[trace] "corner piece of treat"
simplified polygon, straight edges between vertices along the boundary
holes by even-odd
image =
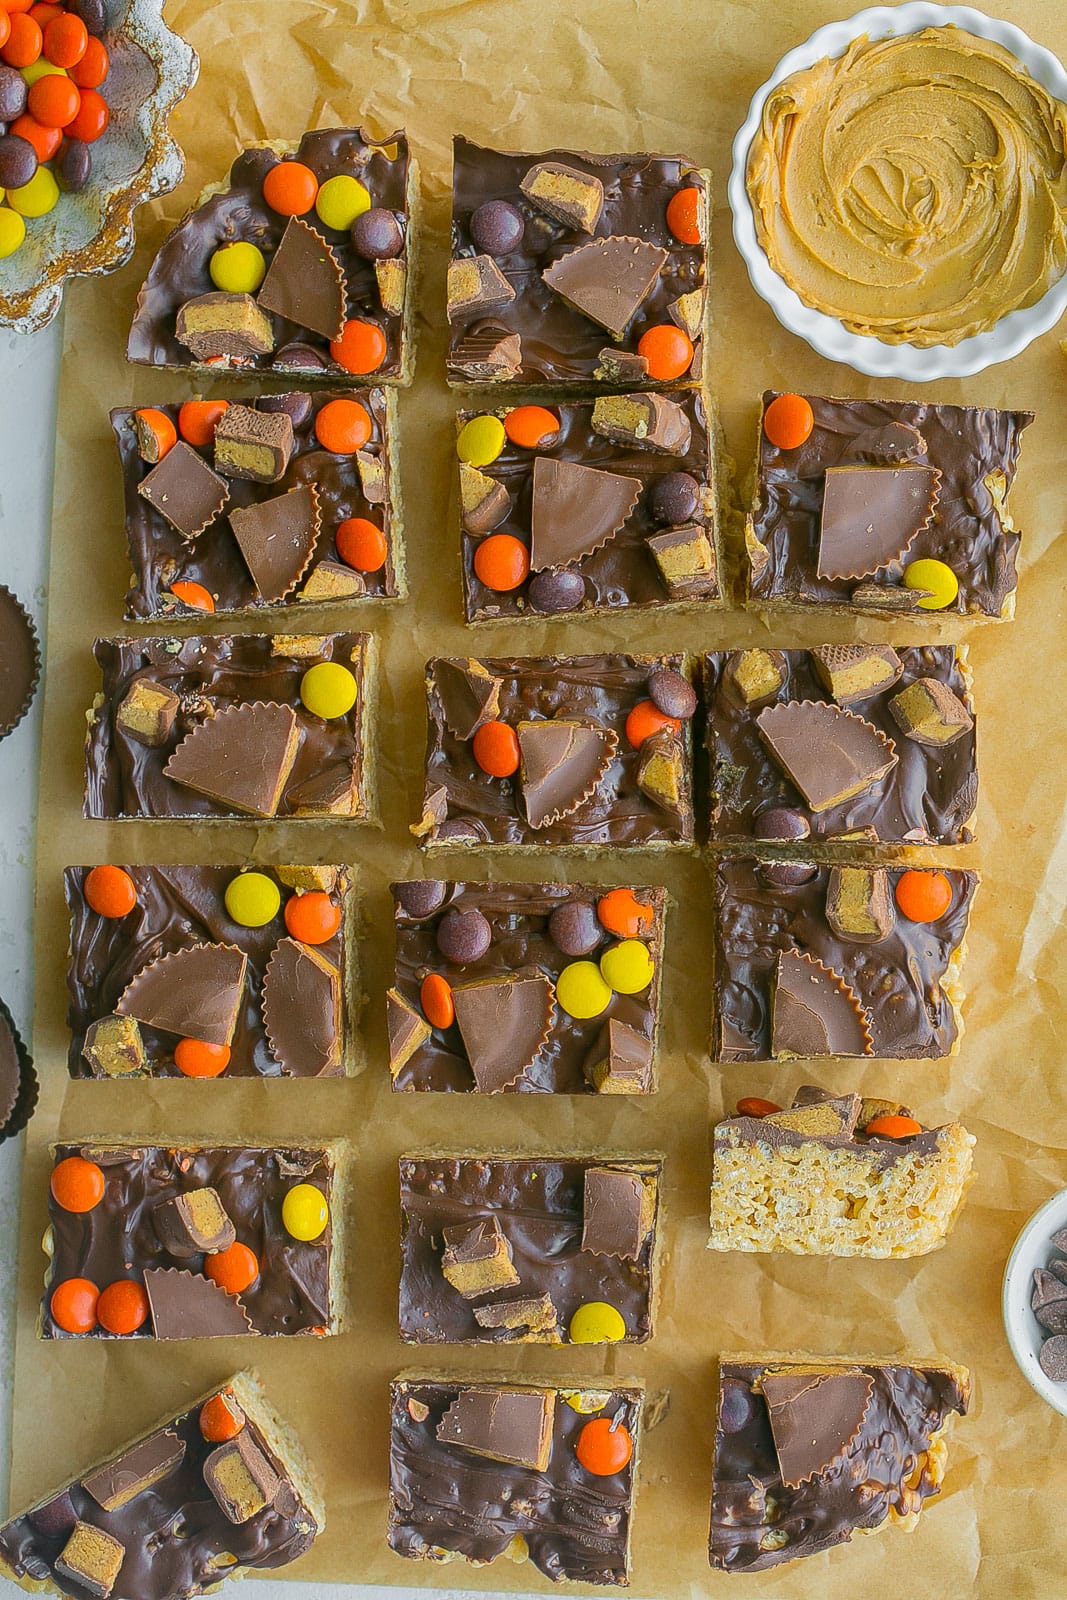
[[[770,1252],[879,1258],[910,1258],[941,1248],[956,1222],[972,1180],[973,1136],[957,1121],[926,1129],[903,1103],[871,1100],[809,1086],[799,1090],[790,1109],[773,1110],[770,1104],[741,1100],[736,1114],[723,1119],[714,1127],[710,1247],[721,1251]]]
[[[911,1527],[929,1499],[939,1493],[947,1468],[947,1430],[956,1415],[965,1415],[970,1401],[970,1376],[965,1368],[943,1361],[847,1359],[794,1356],[723,1355],[719,1365],[719,1402],[715,1436],[709,1557],[711,1566],[733,1573],[755,1572],[835,1548],[857,1533],[889,1525]]]

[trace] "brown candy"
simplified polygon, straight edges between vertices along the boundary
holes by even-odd
[[[520,1280],[513,1263],[511,1247],[496,1216],[492,1216],[477,1221],[444,1228],[442,1238],[444,1247],[441,1266],[442,1274],[451,1285],[464,1299],[475,1299],[492,1292],[517,1285]]]
[[[437,1428],[437,1437],[442,1443],[457,1445],[478,1455],[544,1472],[551,1458],[555,1391],[487,1386],[462,1390],[443,1416]]]
[[[794,701],[767,707],[756,719],[760,735],[787,776],[794,783],[813,812],[822,812],[878,784],[898,762],[894,744],[872,725],[852,712],[818,701]]]
[[[542,272],[543,281],[572,306],[603,328],[615,339],[622,339],[631,320],[651,290],[667,257],[667,251],[634,237],[612,235],[578,247],[554,262]]]
[[[594,794],[612,762],[618,747],[618,739],[613,730],[561,718],[522,722],[516,728],[520,751],[520,785],[528,823],[534,831],[555,823],[579,810]]]
[[[319,233],[300,218],[291,216],[281,241],[272,258],[258,296],[259,307],[332,340],[340,336],[345,321],[346,287],[344,275],[331,247]]]
[[[859,465],[827,468],[817,564],[819,578],[863,578],[902,558],[919,532],[930,526],[940,495],[941,472],[934,468],[912,465],[887,467]]]
[[[507,517],[511,502],[507,491],[502,483],[466,463],[460,463],[460,486],[461,518],[464,528],[473,535],[479,536],[489,533]]]
[[[699,524],[689,524],[649,537],[647,541],[671,600],[682,601],[717,592],[717,574],[714,550],[705,528]]]
[[[816,673],[820,681],[838,704],[846,707],[871,698],[893,686],[902,674],[903,666],[897,653],[889,646],[842,646],[817,647],[810,650]]]
[[[460,318],[475,312],[501,307],[511,303],[515,297],[515,290],[490,255],[454,258],[449,264],[447,282],[447,312],[449,319]]]
[[[665,396],[653,393],[601,396],[594,403],[591,422],[593,431],[615,443],[636,445],[677,455],[686,455],[691,441],[691,426],[682,406]]]
[[[232,402],[217,423],[214,438],[214,457],[216,468],[228,476],[266,484],[278,482],[286,472],[295,444],[292,419],[285,411],[267,412]]]
[[[225,483],[186,442],[180,439],[138,485],[138,493],[186,540],[193,540],[221,513],[229,498],[229,490]]]
[[[534,572],[570,565],[604,545],[623,526],[635,508],[641,492],[640,480],[552,456],[539,455],[533,464],[532,485],[530,565]]]
[[[490,325],[483,325],[468,332],[449,354],[448,363],[450,372],[473,381],[490,382],[511,379],[518,375],[522,364],[521,335]]]
[[[893,929],[895,918],[888,871],[884,868],[873,868],[858,866],[834,866],[828,873],[826,911],[827,921],[838,937],[850,942],[876,943],[885,939]]]
[[[186,302],[178,311],[175,332],[177,340],[188,348],[198,362],[221,360],[246,361],[258,355],[268,354],[274,350],[274,333],[269,319],[249,294],[211,291]]]
[[[943,747],[962,737],[973,729],[974,722],[960,698],[945,684],[934,678],[920,678],[896,694],[889,702],[889,709],[905,737],[925,746]]]
[[[170,757],[164,770],[167,777],[227,807],[261,817],[275,816],[299,747],[302,732],[293,707],[273,703],[247,702],[227,707],[210,720],[194,727]]]
[[[595,231],[604,204],[604,189],[600,179],[562,162],[546,161],[534,164],[520,181],[520,191],[547,215],[566,226],[592,235]]]
[[[494,1093],[510,1087],[533,1065],[549,1037],[553,1015],[554,989],[548,979],[539,973],[527,973],[509,977],[487,979],[453,988],[456,1019],[477,1087],[481,1093]]]
[[[165,1430],[152,1435],[82,1480],[82,1486],[106,1513],[119,1510],[145,1490],[151,1487],[182,1462],[186,1452],[186,1444],[175,1432]]]
[[[217,1253],[226,1249],[236,1241],[236,1230],[216,1190],[210,1186],[187,1191],[155,1206],[152,1213],[153,1224],[160,1241],[169,1254],[180,1260],[206,1253]]]
[[[223,1513],[232,1523],[239,1525],[249,1521],[267,1508],[274,1501],[284,1482],[247,1429],[242,1429],[235,1438],[222,1444],[207,1457],[203,1469],[204,1480]]]
[[[180,699],[174,691],[147,678],[141,677],[134,680],[115,712],[117,725],[136,741],[150,748],[158,748],[168,742],[180,708]]]

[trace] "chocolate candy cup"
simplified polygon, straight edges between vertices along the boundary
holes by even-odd
[[[0,584],[0,738],[6,737],[20,722],[30,707],[39,682],[41,662],[38,638],[32,619],[12,592]]]
[[[38,1079],[31,1059],[5,1003],[0,998],[0,1142],[6,1141],[24,1129],[36,1108],[39,1090]]]

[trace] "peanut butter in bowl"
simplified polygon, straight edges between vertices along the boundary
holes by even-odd
[[[875,41],[862,35],[838,59],[825,58],[785,79],[769,95],[748,155],[747,186],[759,240],[771,266],[807,306],[840,320],[848,331],[894,344],[951,345],[992,328],[1007,313],[1034,305],[1067,270],[1067,106],[1053,97],[1002,47],[950,25]]]

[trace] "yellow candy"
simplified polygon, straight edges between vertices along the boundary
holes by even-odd
[[[26,229],[23,219],[16,211],[4,206],[0,211],[0,259],[15,253],[25,238]]]
[[[277,915],[281,904],[281,895],[277,883],[264,873],[250,871],[240,874],[231,880],[225,891],[224,900],[227,911],[232,920],[242,926],[251,928],[264,926]]]
[[[469,420],[462,429],[457,440],[457,452],[461,461],[478,468],[491,464],[502,452],[506,438],[504,426],[500,419],[490,414],[483,414]]]
[[[237,241],[215,250],[209,262],[209,272],[216,289],[231,293],[255,293],[261,285],[266,273],[266,263],[263,254],[254,244],[244,241]]]
[[[310,668],[303,676],[300,689],[300,699],[308,711],[326,720],[342,717],[350,711],[356,703],[358,687],[355,677],[347,668],[337,662],[321,662]]]
[[[594,961],[583,960],[572,963],[563,969],[557,981],[556,994],[557,1003],[566,1014],[577,1019],[589,1019],[600,1015],[611,1001],[612,992]]]
[[[371,196],[364,184],[351,176],[339,175],[329,179],[320,186],[315,203],[315,209],[320,220],[329,228],[341,231],[349,229],[357,217],[371,208]]]
[[[920,598],[917,603],[920,608],[927,610],[942,610],[953,604],[958,594],[959,586],[958,580],[951,568],[941,561],[930,558],[923,558],[909,564],[904,570],[903,578],[906,587],[931,591],[929,598]]]
[[[36,218],[45,215],[53,209],[59,198],[59,187],[51,170],[42,164],[28,183],[19,188],[9,190],[7,196],[8,204],[24,217]]]
[[[569,1326],[570,1341],[574,1343],[589,1344],[620,1341],[626,1336],[626,1324],[620,1312],[613,1306],[605,1302],[594,1301],[580,1305],[572,1316]]]
[[[56,75],[69,76],[65,70],[41,57],[31,65],[21,69],[21,74],[29,87],[40,79],[49,75]]]
[[[319,1238],[329,1222],[329,1206],[322,1192],[314,1185],[302,1183],[289,1190],[284,1198],[282,1206],[282,1220],[287,1232],[295,1239],[304,1242],[310,1242]]]
[[[654,963],[646,946],[640,940],[628,939],[622,941],[605,952],[600,961],[600,970],[604,978],[615,992],[625,994],[635,994],[646,988],[651,983],[654,972]]]

